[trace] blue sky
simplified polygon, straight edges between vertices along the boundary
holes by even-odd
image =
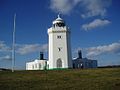
[[[98,60],[98,64],[99,66],[110,65],[120,65],[120,11],[120,5],[119,7],[120,1],[118,0],[113,0],[115,1],[109,0],[0,0],[0,67],[9,68],[11,68],[11,55],[12,39],[13,23],[14,13],[16,13],[16,65],[16,69],[25,69],[25,64],[27,61],[31,61],[37,58],[39,58],[39,52],[41,51],[45,52],[45,58],[48,58],[48,53],[47,55],[48,47],[47,49],[48,44],[48,40],[47,29],[52,26],[52,21],[56,19],[58,13],[61,13],[61,17],[65,20],[68,27],[70,27],[71,33],[72,58],[77,56],[77,52],[80,48],[81,49],[83,53],[83,57],[86,57],[92,59],[96,59]]]

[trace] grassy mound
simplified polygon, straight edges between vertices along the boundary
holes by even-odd
[[[9,71],[1,71],[0,74],[0,90],[120,90],[120,68],[102,68],[100,69],[86,69],[82,70],[78,69],[71,70],[73,69],[63,70],[57,70],[39,71],[16,71],[13,73]]]

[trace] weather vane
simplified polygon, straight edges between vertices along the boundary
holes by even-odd
[[[61,15],[61,14],[59,11],[58,16],[59,19]]]

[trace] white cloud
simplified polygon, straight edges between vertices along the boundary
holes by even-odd
[[[38,44],[27,44],[23,45],[17,45],[17,46],[16,50],[17,48],[16,52],[22,55],[31,53],[35,52],[40,51],[46,52],[48,49],[48,45],[46,44],[42,45]]]
[[[15,47],[15,52],[22,55],[31,53],[40,51],[45,52],[49,51],[48,50],[48,44],[42,44],[44,45],[38,44],[21,44],[23,45],[19,44],[16,44]],[[6,53],[11,52],[12,48],[11,48],[7,45],[6,45],[4,41],[0,41],[0,52],[5,52]],[[8,57],[7,55],[6,58]]]
[[[87,56],[95,56],[106,53],[112,53],[120,55],[120,42],[116,43],[114,43],[107,45],[100,46],[87,48],[86,51],[87,49]]]
[[[112,0],[50,0],[50,8],[54,11],[58,13],[67,14],[68,14],[75,9],[78,11],[78,9],[81,14],[80,10],[84,12],[80,15],[84,18],[92,17],[95,16],[99,16],[97,15],[101,16],[105,16],[107,11],[107,9],[111,4]],[[75,7],[76,7],[78,8],[76,9]],[[78,6],[79,4],[79,7],[76,6]]]
[[[0,41],[0,52],[10,52],[11,50],[11,48],[6,45],[4,41]]]
[[[82,4],[81,4],[83,8],[84,14],[80,15],[84,18],[93,17],[94,16],[98,16],[98,15],[103,17],[104,16],[106,15],[107,9],[111,4],[112,0],[82,0]]]
[[[5,55],[7,56],[0,57],[0,60],[12,60],[12,59],[9,55]]]
[[[81,0],[50,0],[50,8],[54,11],[58,13],[67,14],[69,14],[73,9]]]
[[[48,50],[48,44],[45,44],[40,47],[40,51],[45,52],[49,51]]]
[[[111,23],[109,20],[107,20],[95,19],[95,20],[87,24],[82,25],[82,28],[87,31],[87,30],[91,30],[98,27],[102,27],[107,25]]]

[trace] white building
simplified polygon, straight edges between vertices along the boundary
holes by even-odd
[[[97,60],[93,60],[85,58],[82,58],[82,52],[80,51],[78,51],[78,57],[75,59],[73,59],[73,68],[97,68]]]
[[[45,60],[39,60],[37,59],[31,62],[26,63],[26,70],[43,70],[47,67],[46,66],[47,61]]]
[[[33,61],[29,62],[26,63],[26,70],[43,70],[47,68],[47,60],[45,58],[44,60],[43,53],[40,53],[40,59],[37,59]]]
[[[53,21],[53,23],[52,27],[48,29],[49,41],[49,69],[62,68],[72,68],[72,62],[71,49],[70,36],[70,32],[69,28],[65,25],[65,21],[63,19],[62,20],[58,14],[58,18],[57,19]]]

